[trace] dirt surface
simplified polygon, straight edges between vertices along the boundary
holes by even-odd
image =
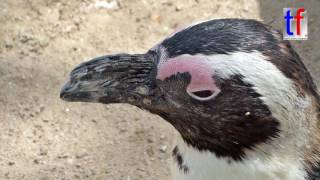
[[[90,58],[110,53],[126,52],[131,53],[143,53],[179,26],[200,20],[231,17],[244,18],[253,18],[272,23],[280,29],[283,8],[288,4],[273,4],[251,0],[242,1],[224,0],[124,0],[112,1],[76,0],[63,1],[59,0],[0,0],[0,179],[31,179],[79,179],[134,180],[145,179],[149,180],[170,179],[169,163],[174,134],[174,129],[160,118],[128,105],[107,105],[63,102],[58,97],[60,89],[64,83],[71,69],[76,65]],[[310,40],[302,42],[295,42],[296,49],[301,54],[319,82],[320,72],[319,31],[320,23],[317,17],[320,7],[319,3],[315,0],[307,2],[306,7],[315,10],[309,13],[310,29],[309,34]]]

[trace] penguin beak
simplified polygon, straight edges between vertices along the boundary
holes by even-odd
[[[96,58],[81,64],[74,69],[70,74],[70,78],[66,84],[65,84],[60,93],[60,98],[66,101],[88,102],[115,103],[133,103],[132,101],[138,101],[141,97],[150,95],[155,81],[155,71],[156,67],[153,55],[148,54],[139,54],[135,55],[123,54],[109,55]]]

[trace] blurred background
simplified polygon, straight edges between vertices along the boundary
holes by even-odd
[[[254,0],[101,0],[0,0],[0,179],[15,179],[48,180],[54,179],[141,180],[165,180],[170,179],[169,165],[174,133],[173,128],[160,118],[128,105],[107,105],[63,102],[59,98],[59,92],[71,69],[76,65],[90,58],[106,54],[123,52],[134,53],[143,53],[179,26],[202,20],[221,18],[246,18],[257,19],[282,30],[283,22],[282,8],[287,7],[304,7],[308,11],[309,31],[309,41],[291,41],[319,85],[320,80],[320,16],[320,0],[310,0],[298,3],[292,1]]]

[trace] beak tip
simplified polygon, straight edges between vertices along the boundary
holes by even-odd
[[[59,99],[65,100],[65,95],[67,94],[63,91],[61,91],[59,97],[61,98]]]
[[[68,101],[68,97],[67,99],[68,94],[70,94],[69,89],[70,91],[70,84],[68,81],[63,87],[60,92],[60,93],[59,97],[63,100]]]
[[[63,87],[61,90],[59,95],[60,99],[61,99],[68,102],[93,102],[94,98],[93,97],[92,92],[80,91],[76,88],[69,82],[67,82]]]

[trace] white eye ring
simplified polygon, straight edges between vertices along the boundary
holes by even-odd
[[[203,90],[191,92],[189,91],[186,92],[193,98],[200,101],[206,101],[212,99],[217,96],[220,92],[219,88],[214,91],[210,90]]]

